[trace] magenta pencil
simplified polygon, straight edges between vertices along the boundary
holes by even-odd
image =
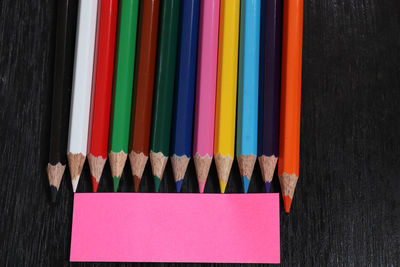
[[[193,148],[194,161],[199,185],[199,192],[203,193],[205,184],[211,164],[213,155],[214,137],[214,127],[215,105],[216,90],[217,70],[218,42],[219,16],[220,0],[204,0],[201,2],[200,13],[199,38],[198,56],[197,79],[195,110],[194,137]]]

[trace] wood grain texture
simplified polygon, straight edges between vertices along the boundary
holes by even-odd
[[[304,7],[303,90],[302,100],[301,149],[300,179],[297,186],[291,213],[287,216],[281,208],[281,266],[399,266],[400,177],[400,100],[400,35],[400,2],[396,0],[353,0],[343,1],[321,0],[306,0]],[[224,266],[220,264],[119,264],[69,263],[71,221],[73,204],[72,192],[68,170],[62,182],[57,203],[50,205],[46,168],[48,157],[55,36],[56,8],[55,1],[1,0],[0,5],[0,138],[0,176],[2,180],[0,187],[0,266]],[[182,192],[198,192],[193,160],[189,164],[182,188]],[[241,192],[241,185],[237,163],[235,160],[226,192]],[[170,162],[168,163],[160,190],[173,192],[175,188]],[[88,192],[92,190],[89,169],[86,162],[77,191]],[[259,167],[257,162],[249,192],[262,192],[264,188]],[[120,191],[134,191],[130,169],[127,163],[120,184]],[[111,192],[113,188],[109,165],[107,163],[98,190]],[[219,186],[214,162],[204,191],[219,192]],[[141,191],[149,191],[153,188],[150,166],[148,162],[141,185]],[[274,176],[272,192],[279,191],[278,179]]]

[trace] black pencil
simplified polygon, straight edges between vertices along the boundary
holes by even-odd
[[[49,162],[47,166],[47,172],[50,185],[51,195],[51,200],[55,202],[67,161],[66,156],[68,133],[69,110],[72,76],[72,70],[74,46],[74,24],[72,14],[72,0],[61,0],[57,2],[57,20],[55,58],[53,84],[53,90],[50,137]]]

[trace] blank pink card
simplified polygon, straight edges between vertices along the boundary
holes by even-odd
[[[182,194],[132,193],[76,193],[74,203],[70,261],[111,262],[203,262],[226,263],[280,263],[279,198],[279,194]]]

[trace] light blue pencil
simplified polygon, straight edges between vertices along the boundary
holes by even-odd
[[[244,192],[247,193],[257,156],[258,113],[259,75],[260,26],[260,18],[261,0],[241,0],[241,7],[240,30],[239,78],[238,83],[237,129],[236,154],[240,171]]]

